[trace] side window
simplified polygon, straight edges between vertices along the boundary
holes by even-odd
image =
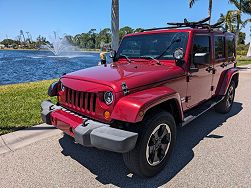
[[[234,56],[235,48],[235,41],[234,37],[228,37],[227,40],[227,47],[228,51],[227,49],[228,57],[233,57]]]
[[[215,52],[215,59],[218,59],[225,58],[225,38],[222,36],[215,36],[214,40]]]
[[[204,35],[198,35],[194,37],[193,50],[193,63],[195,66],[198,65],[205,65],[210,64],[210,53],[211,49],[210,48],[210,36]]]

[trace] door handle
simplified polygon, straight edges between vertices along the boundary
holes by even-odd
[[[210,67],[206,68],[206,71],[210,73],[213,69],[213,67],[209,66]]]
[[[210,65],[207,69],[206,67],[206,71],[210,73],[211,71],[214,75],[216,71],[216,69],[211,66]]]
[[[223,68],[227,66],[227,62],[226,64],[225,62],[220,65],[222,68]]]

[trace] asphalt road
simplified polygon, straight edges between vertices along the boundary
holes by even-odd
[[[243,69],[241,72],[239,88],[237,89],[235,102],[232,111],[226,115],[217,114],[213,110],[207,113],[184,128],[179,129],[176,148],[169,164],[158,176],[150,179],[141,179],[135,175],[129,174],[122,160],[122,156],[118,154],[99,150],[92,148],[85,148],[78,145],[74,144],[70,138],[61,134],[38,142],[20,149],[14,152],[7,153],[0,156],[0,187],[89,187],[101,187],[105,186],[110,187],[116,186],[123,187],[157,187],[161,186],[166,187],[251,187],[251,99],[251,70]]]

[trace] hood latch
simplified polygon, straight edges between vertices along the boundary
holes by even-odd
[[[121,84],[123,92],[125,96],[130,93],[129,92],[129,91],[127,86],[125,82],[121,82],[123,83]]]

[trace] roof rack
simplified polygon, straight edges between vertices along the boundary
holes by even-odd
[[[215,23],[217,24],[211,25],[207,23],[210,19],[210,17],[205,18],[197,22],[190,22],[186,19],[184,19],[184,22],[176,23],[166,23],[171,26],[167,27],[155,28],[152,28],[143,30],[143,32],[146,31],[161,30],[165,29],[169,29],[186,28],[197,28],[213,30],[213,29],[217,29],[221,28],[221,26],[224,21],[219,22]]]

